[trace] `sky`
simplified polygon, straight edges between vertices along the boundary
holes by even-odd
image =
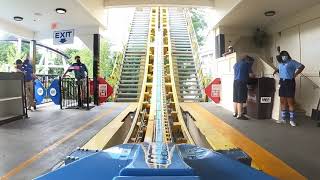
[[[112,48],[111,50],[115,50],[120,51],[122,50],[123,44],[125,44],[128,37],[129,30],[130,24],[133,18],[135,8],[111,8],[113,9],[108,9],[106,10],[108,14],[108,27],[106,33],[106,38],[111,42]]]

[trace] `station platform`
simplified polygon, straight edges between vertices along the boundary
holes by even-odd
[[[60,162],[74,150],[87,142],[93,136],[120,113],[126,109],[129,104],[125,103],[106,103],[89,111],[83,110],[60,110],[59,106],[51,105],[53,104],[41,105],[36,111],[29,113],[30,118],[16,121],[0,126],[0,179],[32,179],[48,171]]]
[[[297,117],[298,127],[292,127],[288,124],[278,124],[273,120],[259,120],[255,119],[245,120],[237,120],[232,116],[232,112],[212,103],[183,103],[182,106],[184,110],[188,110],[192,113],[206,119],[216,125],[218,132],[223,134],[224,138],[230,140],[233,144],[242,149],[252,156],[260,161],[269,162],[271,166],[270,169],[271,173],[278,174],[281,178],[279,179],[318,179],[320,176],[319,166],[320,168],[320,156],[319,152],[320,148],[320,143],[317,139],[320,135],[320,129],[316,126],[316,122],[309,119],[308,117],[302,116]],[[268,170],[267,163],[264,168]],[[271,167],[273,166],[278,166],[278,168]]]
[[[106,103],[89,111],[83,110],[60,110],[58,106],[47,105],[41,107],[36,111],[30,113],[30,119],[17,121],[4,125],[0,126],[0,179],[32,179],[49,171],[60,162],[74,150],[78,147],[82,147],[97,134],[109,124],[112,120],[117,121],[118,117],[131,111],[134,104],[126,103]],[[181,107],[183,111],[188,111],[196,120],[204,124],[198,125],[210,141],[214,142],[210,145],[225,146],[230,149],[230,145],[225,145],[222,139],[225,139],[237,147],[242,149],[254,159],[254,163],[264,171],[280,179],[317,179],[320,175],[318,168],[320,165],[320,156],[318,152],[320,148],[320,142],[315,139],[320,136],[320,132],[313,121],[300,117],[298,120],[299,126],[294,128],[286,124],[277,124],[272,120],[260,120],[252,119],[245,121],[235,120],[232,116],[232,112],[226,110],[221,107],[211,103],[181,103]]]

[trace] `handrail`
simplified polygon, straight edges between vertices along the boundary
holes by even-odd
[[[265,62],[267,64],[275,70],[279,69],[272,63],[268,61],[266,61],[260,56],[256,54],[248,54],[251,55],[260,60],[261,61]],[[315,89],[320,88],[320,86],[317,84],[311,79],[310,78],[310,77],[302,73],[300,73],[300,82],[302,77],[310,81]],[[313,76],[316,77],[318,76]]]
[[[122,54],[122,58],[120,59],[117,57],[116,56],[116,61],[111,74],[110,77],[110,78],[115,80],[116,83],[114,85],[114,90],[112,98],[114,100],[116,99],[116,95],[118,90],[118,86],[120,82],[121,72],[122,72],[123,64],[125,56],[126,46],[128,45],[124,45],[123,51]]]
[[[188,29],[189,27],[189,31],[190,43],[191,41],[193,55],[196,68],[197,75],[199,79],[200,83],[200,88],[203,89],[204,89],[205,84],[205,80],[203,74],[201,66],[202,65],[201,60],[199,56],[199,46],[198,41],[196,36],[194,27],[192,21],[191,14],[190,16],[190,11],[186,9],[184,9],[184,14],[187,21]],[[205,95],[204,91],[202,91],[203,99],[205,99]]]
[[[171,46],[172,48],[171,42],[170,33],[168,33],[168,47],[169,63],[170,75],[172,87],[173,97],[175,109],[177,114],[178,120],[181,126],[182,132],[184,136],[187,140],[189,144],[195,144],[194,140],[193,140],[191,135],[189,131],[188,130],[187,126],[184,121],[181,108],[180,107],[179,103],[179,99],[177,95],[177,91],[175,81],[174,72],[174,68],[172,55],[172,51]],[[170,32],[170,28],[169,22],[167,26],[167,31]],[[168,8],[167,11],[168,13]]]
[[[47,49],[52,51],[56,53],[61,55],[62,56],[67,59],[68,59],[72,58],[68,56],[64,53],[58,50],[52,48],[48,46],[38,43],[36,43],[36,45]],[[0,41],[6,41],[10,42],[14,41],[18,41],[19,40],[12,39],[8,39],[6,40],[0,39]],[[30,43],[30,41],[24,40],[21,41],[24,43]]]
[[[148,29],[149,29],[147,41],[147,52],[145,57],[146,57],[145,61],[145,65],[143,73],[143,82],[141,90],[137,107],[135,115],[133,119],[132,124],[126,137],[124,141],[124,143],[128,143],[131,141],[131,137],[133,136],[137,126],[138,126],[139,129],[138,123],[141,117],[141,111],[142,113],[144,109],[142,108],[145,108],[144,103],[145,95],[147,87],[148,74],[149,66],[150,54],[151,54],[150,50],[151,46],[150,40],[151,42],[152,27],[153,21],[152,23],[153,17],[153,8],[150,9],[149,25]]]
[[[308,80],[312,83],[314,89],[316,89],[320,88],[320,86],[317,84],[311,79],[309,79],[311,78],[301,73],[300,76],[300,82],[302,77],[303,77]],[[313,77],[317,77],[319,76],[315,76]]]

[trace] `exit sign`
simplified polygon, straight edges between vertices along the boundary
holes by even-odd
[[[53,44],[56,45],[69,44],[73,44],[74,40],[74,29],[70,29],[72,30],[68,30],[54,31],[53,34]]]

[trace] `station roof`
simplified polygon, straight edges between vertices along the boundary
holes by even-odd
[[[70,0],[30,0],[26,1],[16,0],[0,0],[1,7],[0,16],[0,26],[6,31],[28,39],[40,39],[44,37],[48,38],[51,37],[51,32],[55,29],[70,29],[99,27],[103,27],[106,23],[103,23],[103,17],[97,15],[97,13],[90,12],[90,10],[83,6],[80,1]],[[63,8],[67,10],[66,14],[59,14],[56,12],[56,8]],[[16,16],[19,16],[23,18],[23,20],[18,22],[12,18]],[[98,6],[94,8],[99,9]],[[103,7],[99,8],[103,10]]]
[[[230,27],[249,28],[255,28],[260,27],[269,29],[272,24],[275,24],[281,21],[287,17],[292,16],[302,11],[315,5],[320,2],[320,0],[265,0],[261,1],[253,0],[243,0],[237,4],[218,24],[220,26]],[[265,16],[264,13],[268,11],[274,11],[276,15],[272,16]],[[287,22],[281,22],[284,24]]]
[[[170,6],[193,7],[204,7],[211,8],[216,10],[217,19],[221,19],[230,12],[230,10],[238,4],[242,0],[170,0],[155,0],[151,1],[141,0],[30,0],[26,1],[16,0],[0,0],[1,7],[0,16],[0,24],[1,30],[8,32],[27,39],[32,39],[39,40],[51,38],[53,30],[59,30],[76,29],[76,35],[83,34],[89,35],[90,34],[99,33],[107,28],[108,14],[108,8],[119,7],[155,6]],[[56,8],[63,8],[67,10],[66,14],[59,14],[56,12]],[[23,17],[23,21],[15,21],[12,17],[17,16]],[[85,35],[83,37],[79,39],[86,39]]]

